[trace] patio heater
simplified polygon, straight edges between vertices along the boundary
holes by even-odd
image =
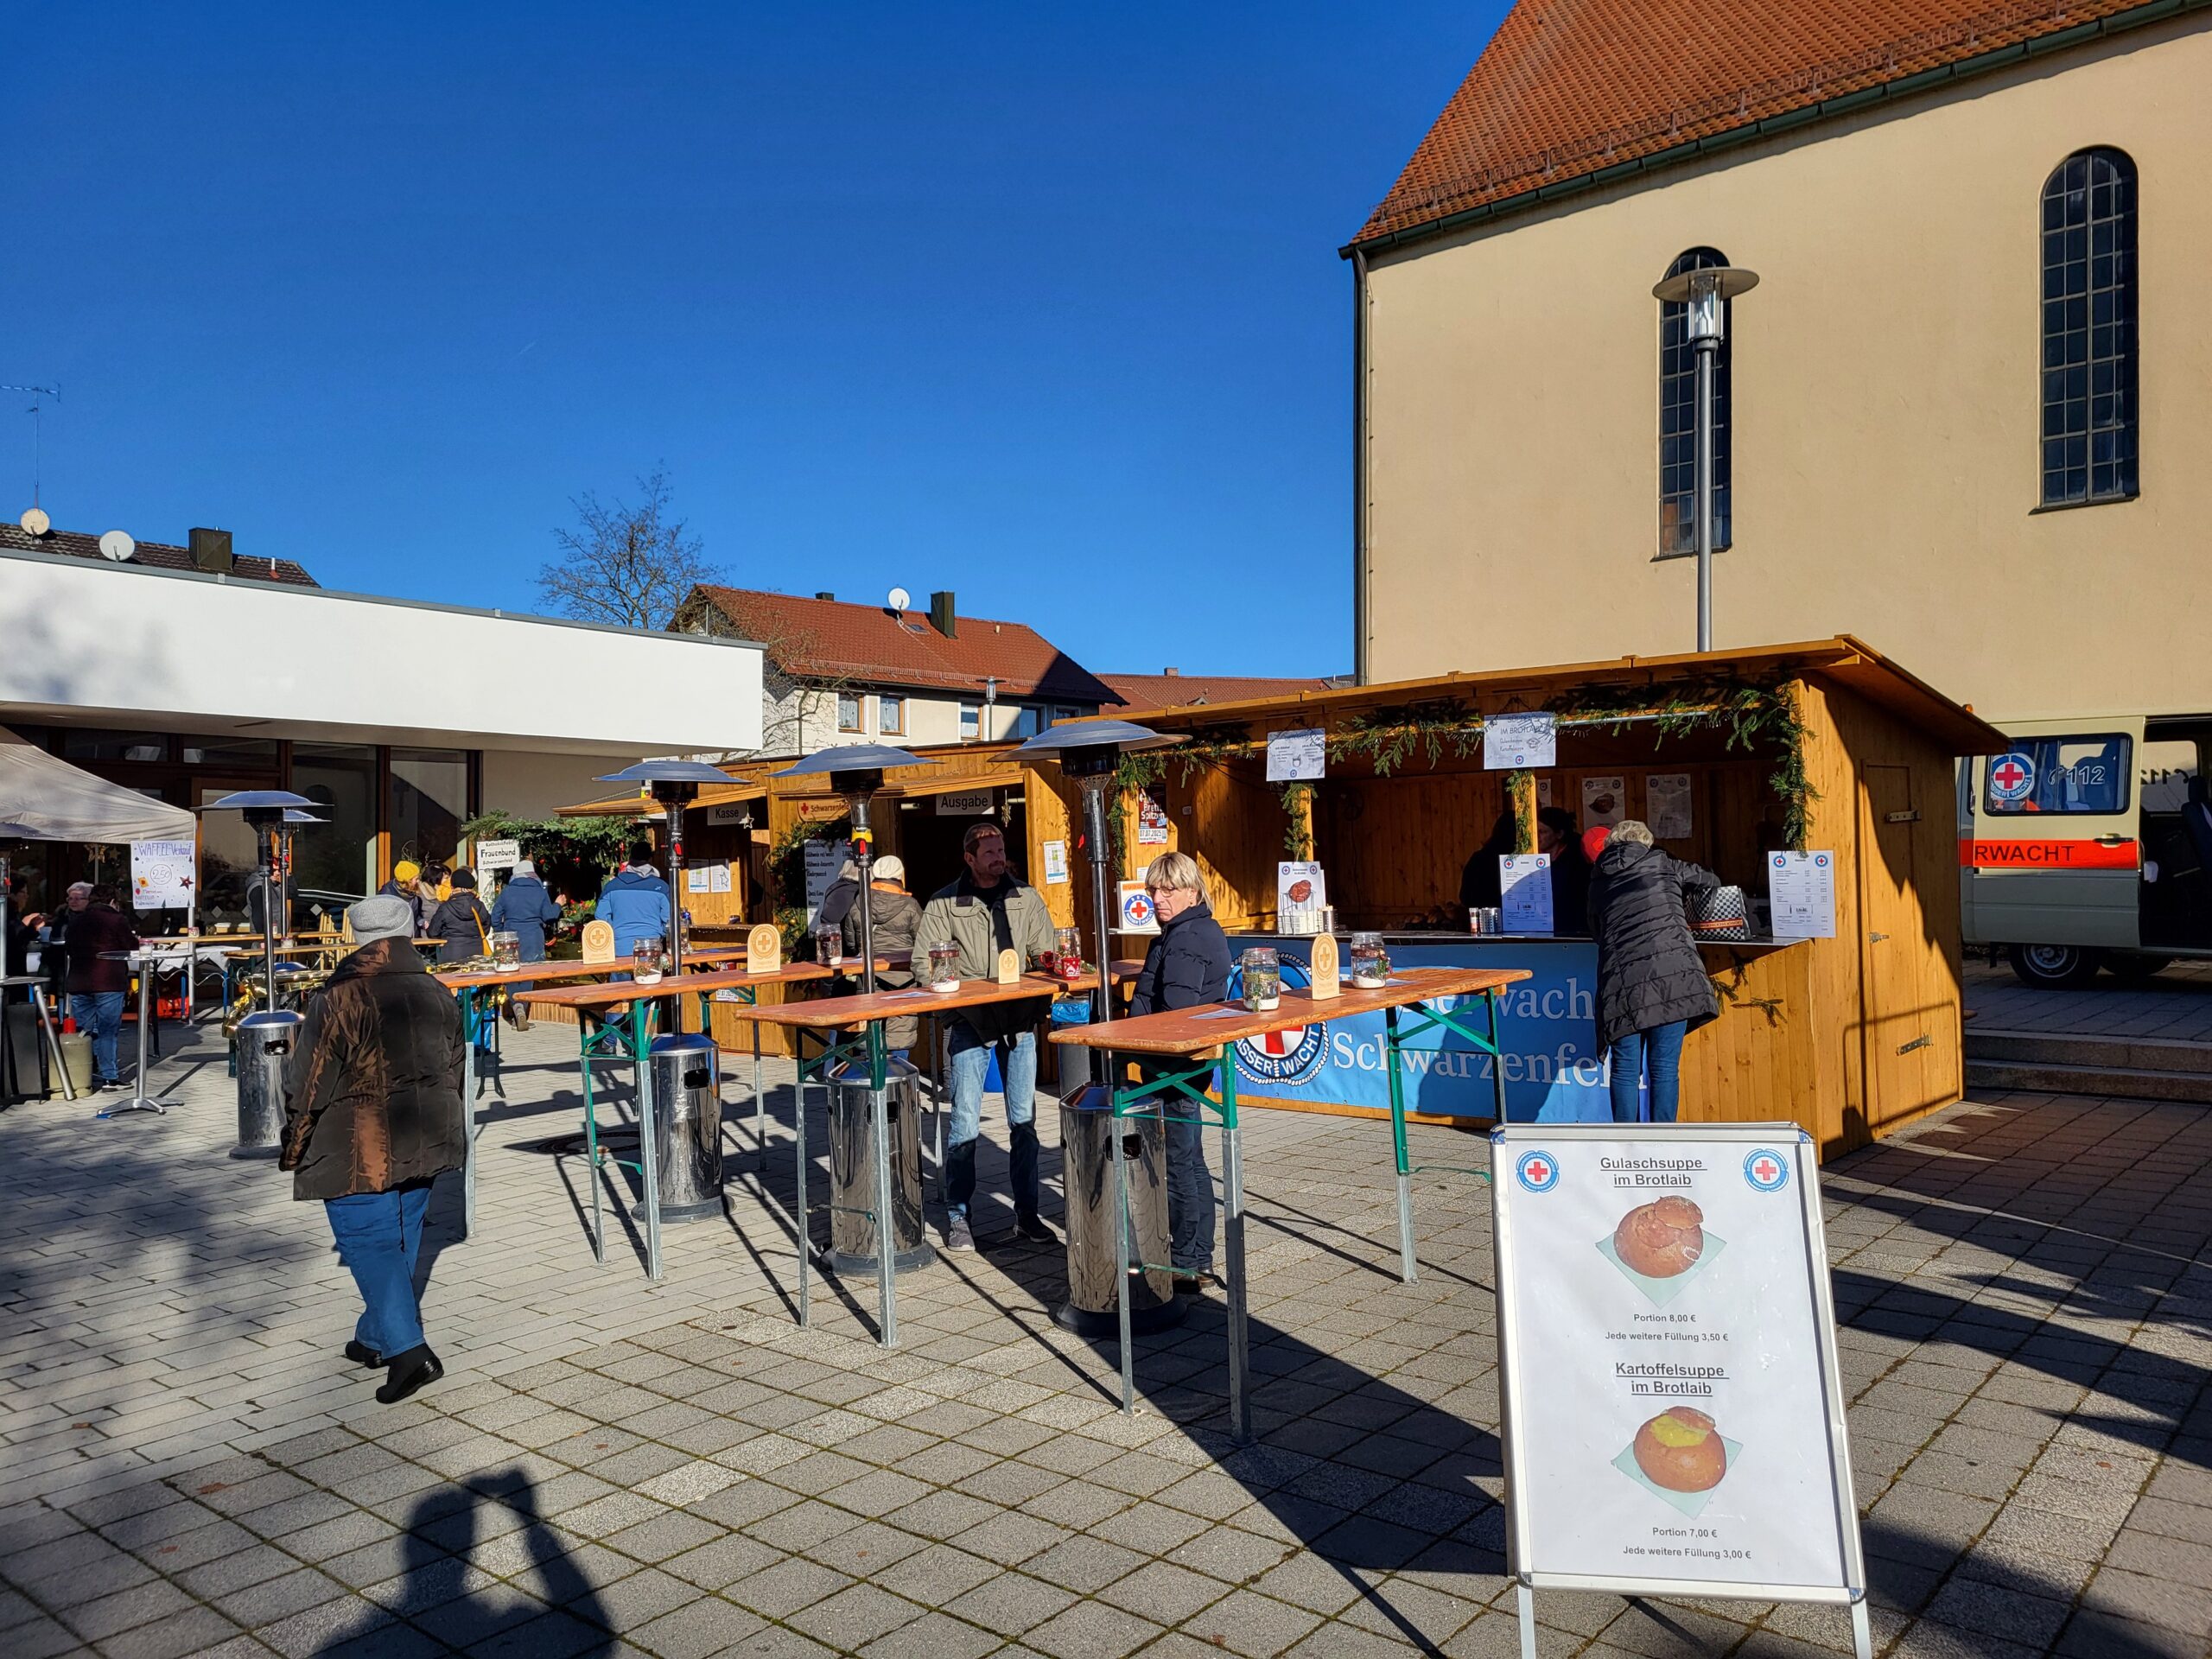
[[[1687,332],[1696,361],[1694,428],[1695,435],[1694,512],[1697,534],[1697,606],[1696,650],[1707,652],[1712,647],[1712,564],[1714,529],[1714,383],[1716,359],[1726,335],[1727,302],[1758,285],[1758,274],[1746,269],[1721,266],[1684,270],[1657,283],[1651,293],[1663,303],[1685,305]]]
[[[650,1203],[639,1205],[637,1212],[657,1235],[659,1221],[685,1221],[718,1216],[722,1209],[721,1116],[717,1046],[709,1030],[690,1034],[682,1030],[680,989],[669,998],[668,1031],[651,1040],[647,1053],[638,1056],[640,1143]],[[721,785],[745,781],[707,763],[678,760],[643,760],[597,780],[645,785],[666,813],[671,913],[667,944],[671,983],[680,983],[684,949],[683,813],[702,785]]]
[[[1125,1130],[1112,1107],[1118,1068],[1110,1049],[1100,1050],[1103,1077],[1062,1097],[1061,1117],[1069,1297],[1053,1315],[1061,1326],[1089,1338],[1118,1333],[1126,1361],[1131,1335],[1170,1328],[1185,1313],[1165,1268],[1169,1241],[1165,1174],[1164,1122],[1157,1110]],[[1186,740],[1122,721],[1095,720],[1055,726],[1015,749],[1016,760],[1052,760],[1082,789],[1091,880],[1094,954],[1099,981],[1093,1004],[1095,1020],[1109,1025],[1113,1017],[1107,801],[1122,754],[1180,744]],[[1131,1161],[1137,1170],[1138,1190],[1130,1192]]]
[[[282,919],[279,900],[283,843],[288,821],[320,821],[291,815],[317,804],[308,798],[283,789],[237,791],[207,804],[201,810],[238,810],[256,833],[257,858],[265,895],[264,937],[264,1006],[240,1021],[237,1039],[238,1141],[229,1155],[238,1159],[274,1158],[280,1150],[284,1117],[284,1069],[304,1017],[300,1012],[277,1007],[277,933]]]
[[[878,1279],[880,1342],[886,1349],[896,1346],[895,1273],[926,1266],[935,1256],[924,1235],[919,1163],[919,1072],[910,1062],[889,1060],[874,1025],[868,1027],[866,1058],[849,1058],[825,1071],[831,1170],[831,1268],[849,1272],[875,1271]],[[859,891],[861,993],[876,991],[870,896],[873,863],[870,806],[888,767],[925,767],[935,764],[899,747],[877,744],[836,746],[806,757],[773,777],[828,775],[831,792],[842,798],[849,810]],[[805,1160],[803,1096],[797,1109],[801,1165]],[[804,1206],[798,1220],[802,1253],[808,1248]],[[872,1173],[872,1192],[862,1184]]]

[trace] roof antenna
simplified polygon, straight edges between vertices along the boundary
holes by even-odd
[[[0,391],[34,394],[34,402],[26,411],[33,416],[35,433],[34,477],[34,510],[41,505],[40,493],[42,478],[42,398],[51,397],[57,403],[61,400],[59,386],[47,387],[30,385],[0,385]]]

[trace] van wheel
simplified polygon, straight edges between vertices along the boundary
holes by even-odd
[[[2094,977],[2101,963],[2099,953],[2077,947],[2046,944],[2010,946],[2009,963],[2017,978],[2025,985],[2037,988],[2063,988],[2081,986]]]
[[[2138,954],[2125,954],[2109,958],[2103,965],[2114,977],[2129,983],[2141,983],[2148,981],[2170,966],[2174,958]]]

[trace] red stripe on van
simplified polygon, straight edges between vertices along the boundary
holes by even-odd
[[[1961,839],[1958,844],[1961,867],[1995,869],[2034,868],[2134,870],[2139,868],[2139,844],[2133,839],[2110,843],[2091,840]]]

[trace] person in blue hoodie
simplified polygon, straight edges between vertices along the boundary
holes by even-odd
[[[537,875],[533,861],[525,858],[518,862],[493,906],[491,929],[516,934],[518,958],[524,962],[542,961],[546,956],[548,929],[561,919],[562,907]],[[509,1023],[518,1030],[529,1028],[530,1020],[526,1007],[511,996],[505,1012]],[[512,988],[516,994],[531,988],[520,982]]]
[[[630,846],[627,863],[607,881],[601,892],[594,912],[595,918],[607,921],[614,930],[614,951],[619,957],[630,956],[639,940],[652,937],[667,940],[672,916],[672,900],[670,889],[652,862],[652,849],[649,842],[639,841]]]

